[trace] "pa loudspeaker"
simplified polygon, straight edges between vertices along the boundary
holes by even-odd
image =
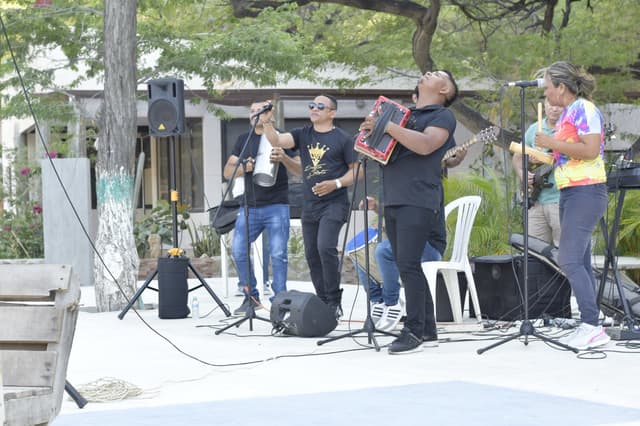
[[[293,290],[279,293],[275,296],[272,302],[270,314],[270,319],[274,328],[288,334],[303,337],[319,337],[324,336],[333,330],[337,325],[337,321],[334,314],[328,306],[319,298],[314,294],[301,292]]]
[[[158,259],[157,269],[158,275],[158,310],[159,318],[164,319],[176,319],[185,318],[189,315],[190,311],[188,307],[188,282],[187,282],[189,259],[185,258],[162,257]]]
[[[523,281],[524,255],[499,255],[497,256],[483,256],[474,258],[474,279],[476,286],[483,317],[495,320],[512,321],[524,319],[524,311],[523,300],[524,294]],[[545,315],[554,318],[571,318],[571,312],[570,301],[571,289],[567,279],[563,275],[534,257],[529,255],[527,287],[529,312],[527,316],[531,319],[541,318]],[[470,309],[472,317],[476,315]]]
[[[149,131],[151,136],[169,136],[181,134],[185,132],[184,84],[183,80],[172,78],[162,78],[148,81],[148,111]]]

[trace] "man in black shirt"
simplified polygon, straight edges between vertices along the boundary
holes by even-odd
[[[240,135],[223,170],[224,177],[230,180],[239,160],[244,162],[244,171],[242,165],[238,167],[236,177],[243,175],[246,169],[244,189],[246,193],[241,202],[246,199],[248,207],[248,239],[252,244],[264,230],[268,230],[269,248],[273,274],[272,289],[275,295],[286,290],[290,220],[288,193],[288,170],[297,175],[301,174],[299,154],[293,151],[271,146],[263,132],[263,124],[258,121],[253,132]],[[245,219],[242,208],[236,220],[232,249],[234,260],[238,269],[239,281],[245,289],[245,299],[240,307],[234,311],[234,315],[245,315],[250,303],[259,308],[259,293],[256,287],[256,279],[252,267],[248,266],[249,256],[247,249]],[[277,167],[276,182],[271,186],[260,186],[253,178],[255,161],[261,144],[268,144],[262,147],[271,151],[270,158],[271,162],[278,162],[286,167]],[[251,118],[267,104],[267,102],[253,102],[250,108],[250,120],[257,120],[261,117]],[[244,153],[241,152],[246,141],[247,143]],[[247,276],[248,269],[251,276]]]
[[[455,146],[454,135],[456,121],[452,112],[447,108],[457,97],[458,91],[454,78],[448,71],[426,72],[418,82],[418,99],[405,128],[389,121],[384,131],[398,141],[392,161],[383,167],[384,215],[387,233],[401,278],[405,286],[407,317],[400,336],[388,347],[391,354],[408,353],[421,350],[423,339],[431,340],[437,336],[434,306],[427,282],[421,267],[421,255],[431,233],[443,224],[442,159],[446,151]],[[376,117],[367,117],[361,126],[361,130],[374,130]]]
[[[347,219],[349,211],[349,202],[346,187],[353,183],[354,177],[355,154],[353,150],[353,138],[344,131],[335,127],[333,123],[338,106],[336,98],[329,95],[319,95],[309,105],[311,124],[291,130],[291,132],[278,134],[271,124],[271,112],[267,113],[261,118],[264,122],[265,133],[273,145],[288,148],[294,148],[300,151],[302,166],[304,203],[301,218],[306,259],[310,270],[311,279],[318,297],[331,307],[338,318],[342,315],[339,262],[337,246],[340,231]]]

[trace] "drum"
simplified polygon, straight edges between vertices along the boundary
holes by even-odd
[[[264,187],[270,187],[274,185],[276,181],[280,162],[272,163],[270,158],[272,146],[263,134],[260,141],[253,172],[253,180],[255,184]]]
[[[365,233],[364,230],[357,234],[349,241],[345,247],[345,252],[364,270],[366,266],[365,251]],[[378,283],[382,285],[382,278],[375,260],[375,250],[377,246],[377,240],[378,230],[370,227],[368,229],[369,245],[369,276]]]
[[[383,96],[380,96],[370,114],[377,117],[374,129],[366,137],[367,131],[361,131],[358,135],[354,144],[354,150],[382,164],[387,164],[395,147],[397,141],[388,134],[384,132],[385,127],[390,121],[404,127],[409,119],[410,114],[410,110],[404,106]]]

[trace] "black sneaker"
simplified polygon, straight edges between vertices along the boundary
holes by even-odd
[[[252,303],[254,310],[256,310],[260,309],[262,305],[257,301],[252,298],[245,298],[241,306],[234,310],[233,315],[236,316],[242,316],[246,315],[249,308],[249,303]]]
[[[392,342],[388,349],[389,354],[407,354],[420,351],[422,350],[422,339],[413,334],[407,327],[403,328],[399,337]]]
[[[341,307],[341,305],[329,305],[330,310],[334,313],[336,319],[339,323],[341,317],[343,316],[343,311]]]
[[[423,338],[423,347],[426,348],[438,347],[439,345],[438,337],[436,336],[430,336],[424,335]]]

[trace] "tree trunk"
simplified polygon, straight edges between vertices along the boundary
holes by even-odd
[[[133,178],[136,130],[136,18],[137,0],[104,0],[104,43],[105,81],[97,164],[97,193],[99,222],[96,243],[97,252],[95,285],[96,303],[99,312],[120,310],[126,305],[127,301],[135,293],[139,260],[133,235],[132,211],[133,207]]]

